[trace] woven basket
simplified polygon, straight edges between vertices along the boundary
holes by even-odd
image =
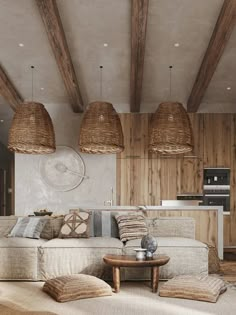
[[[124,150],[124,142],[122,129],[120,119],[117,113],[111,104],[106,102],[94,102],[90,104],[88,109],[85,113],[81,124],[79,140],[79,147],[80,151],[84,153],[101,154],[118,153]]]
[[[189,118],[187,113],[182,104],[175,102],[168,102],[164,103],[161,103],[152,118],[149,131],[149,151],[157,153],[166,154],[180,154],[192,151],[193,147],[193,139],[191,126]]]
[[[56,151],[55,142],[55,138],[53,125],[50,117],[48,113],[43,104],[38,103],[34,102],[26,102],[17,107],[9,132],[9,136],[8,147],[11,151],[18,153],[35,154],[43,154],[52,153]]]

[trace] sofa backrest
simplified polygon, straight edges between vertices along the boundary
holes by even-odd
[[[171,236],[176,237],[183,237],[195,239],[195,222],[194,218],[186,217],[171,217],[149,218],[147,216],[146,220],[148,228],[150,234],[157,237]],[[115,215],[122,214],[131,214],[142,213],[145,215],[142,211],[131,211],[127,210],[121,211],[122,210],[116,211],[99,211],[97,210],[92,212],[90,227],[90,236],[97,236],[114,237],[119,238],[119,232],[115,217]],[[60,217],[52,220],[51,225],[47,224],[44,229],[44,238],[49,239],[57,237],[61,226],[63,222],[63,217]],[[0,237],[3,237],[9,234],[9,233],[15,224],[17,220],[17,216],[0,216]]]
[[[7,236],[13,227],[15,225],[17,221],[17,217],[15,216],[0,216],[0,237],[2,237]]]
[[[188,217],[160,217],[158,218],[146,218],[146,220],[148,228],[150,234],[157,237],[163,237],[167,236],[172,237],[183,237],[188,238],[195,239],[195,222],[194,218]]]

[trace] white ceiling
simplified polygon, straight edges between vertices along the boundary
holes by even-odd
[[[171,99],[186,103],[224,0],[150,0],[147,28],[146,49],[141,108],[141,112],[151,112],[155,110],[160,102]],[[130,0],[57,0],[59,10],[78,80],[86,103],[100,99],[99,76],[99,66],[103,64],[103,99],[113,103],[118,112],[129,112],[130,84],[130,50],[131,4]],[[0,0],[0,62],[24,99],[31,99],[31,65],[35,65],[34,80],[34,99],[45,104],[54,103],[59,105],[68,103],[67,95],[50,45],[35,0]],[[236,83],[234,76],[236,69],[235,57],[236,53],[236,29],[235,29],[200,107],[200,111],[221,111],[235,112]],[[11,109],[6,104],[4,100],[0,98],[0,116],[12,117]],[[169,65],[173,65],[172,76],[172,97],[169,96]],[[173,46],[177,41],[181,45],[177,48]],[[25,47],[19,47],[18,43],[23,43]],[[226,90],[227,86],[231,86],[231,91]],[[103,43],[108,43],[108,47],[104,47]],[[1,128],[0,141],[2,136]]]

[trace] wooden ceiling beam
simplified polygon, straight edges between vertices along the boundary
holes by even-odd
[[[130,108],[131,112],[140,112],[141,96],[142,90],[143,72],[144,64],[145,46],[146,34],[147,22],[148,8],[149,0],[132,0],[131,19],[131,65],[130,88]]]
[[[0,94],[9,104],[14,111],[15,111],[19,104],[23,102],[23,99],[13,84],[10,80],[3,68],[0,65]]]
[[[70,103],[72,107],[74,112],[83,112],[84,104],[78,83],[68,46],[59,13],[57,5],[56,0],[36,0],[48,37],[59,69],[70,100]]]
[[[236,20],[236,0],[225,0],[222,7],[217,21],[214,29],[207,49],[198,73],[190,95],[187,104],[187,108],[188,112],[196,112],[198,109],[203,98],[207,88],[211,80],[226,46],[227,43],[234,28]]]

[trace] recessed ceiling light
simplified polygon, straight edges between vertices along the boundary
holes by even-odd
[[[18,47],[24,47],[24,44],[22,43],[17,44],[20,46]]]
[[[43,91],[44,89],[44,87],[42,87],[39,89]]]
[[[231,87],[229,86],[228,85],[227,90],[231,90]]]
[[[0,119],[0,123],[3,123],[5,121],[2,119]]]
[[[179,47],[180,45],[177,41],[174,45],[175,47]]]
[[[104,47],[108,47],[108,43],[104,43],[104,45],[103,43]]]

